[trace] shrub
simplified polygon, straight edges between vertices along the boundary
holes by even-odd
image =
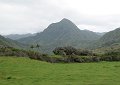
[[[95,55],[91,52],[93,51],[85,50],[79,50],[73,47],[69,46],[70,47],[58,47],[53,50],[53,53],[56,55],[75,55],[84,56]]]
[[[110,52],[106,52],[101,58],[102,60],[107,61],[120,61],[120,52],[118,51],[108,51]]]
[[[70,47],[58,47],[53,50],[53,53],[56,55],[71,55],[76,53],[77,49],[73,47],[69,46]]]

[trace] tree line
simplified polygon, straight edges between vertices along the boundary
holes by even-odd
[[[48,62],[53,63],[71,63],[76,62],[80,63],[87,62],[93,62],[108,61],[120,61],[120,51],[113,51],[107,52],[104,54],[100,55],[96,54],[91,51],[86,49],[82,50],[83,49],[77,49],[71,46],[65,47],[58,47],[53,50],[54,55],[52,58],[50,55],[44,54],[31,50],[25,51],[27,50],[18,49],[11,47],[4,46],[0,46],[0,56],[11,56],[26,57],[30,57],[28,58],[39,60]],[[37,45],[35,47],[37,48],[41,47]],[[56,57],[55,55],[59,55],[61,57]]]

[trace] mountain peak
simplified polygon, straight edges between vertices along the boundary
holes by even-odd
[[[59,22],[72,22],[68,19],[64,18]]]
[[[79,31],[79,28],[71,21],[65,18],[62,19],[62,20],[56,23],[53,23],[48,26],[44,31],[51,31],[52,33],[53,29],[55,31],[63,31],[64,32],[73,31],[77,30],[75,31]]]
[[[69,21],[67,20],[71,21],[69,19],[65,18],[64,18],[60,21],[67,21],[65,20]]]

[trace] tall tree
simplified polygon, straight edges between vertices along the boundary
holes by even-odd
[[[35,47],[32,45],[29,47],[32,49]]]

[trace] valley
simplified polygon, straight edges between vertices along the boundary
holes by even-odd
[[[120,85],[120,10],[119,12],[120,4],[120,0],[0,0],[0,85]]]
[[[35,34],[25,35],[19,35],[13,34],[10,39],[5,37],[1,35],[0,38],[0,85],[33,85],[66,85],[81,85],[79,84],[86,85],[118,85],[120,84],[119,80],[120,76],[119,77],[120,71],[120,38],[120,28],[116,28],[115,30],[105,33],[97,33],[87,30],[81,30],[71,21],[67,19],[63,19],[59,22],[50,24],[43,32],[39,32]]]

